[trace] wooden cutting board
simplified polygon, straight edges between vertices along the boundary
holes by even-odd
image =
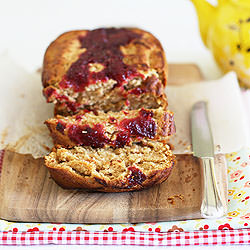
[[[147,190],[137,192],[117,193],[92,193],[76,190],[65,190],[58,186],[51,178],[47,170],[44,166],[43,159],[34,159],[29,155],[22,155],[8,151],[6,151],[4,156],[0,181],[0,218],[12,221],[39,222],[76,223],[127,223],[166,221],[188,219],[200,218],[201,192],[201,185],[200,168],[198,160],[192,156],[188,155],[177,155],[177,164],[174,168],[168,180],[161,185],[157,185]],[[203,80],[201,74],[197,66],[190,64],[172,64],[169,68],[169,79],[168,84],[186,84],[190,82]],[[216,174],[219,187],[222,192],[223,199],[227,200],[227,174],[224,154],[216,156]]]

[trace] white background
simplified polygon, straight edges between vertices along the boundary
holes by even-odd
[[[21,64],[28,69],[33,70],[42,64],[43,57],[46,47],[60,34],[66,31],[74,29],[90,29],[103,26],[136,26],[152,32],[161,42],[165,49],[168,61],[173,62],[194,62],[200,65],[206,77],[210,79],[215,78],[219,76],[219,72],[211,54],[203,45],[200,39],[197,20],[195,11],[191,3],[187,0],[79,0],[40,0],[36,1],[28,0],[0,0],[1,4],[0,11],[0,25],[1,29],[0,50],[8,49],[11,55]]]
[[[199,35],[198,24],[195,11],[191,3],[187,0],[75,0],[5,0],[0,0],[0,54],[6,51],[20,64],[26,69],[32,72],[42,65],[43,55],[48,44],[63,32],[74,29],[90,29],[105,26],[136,26],[152,32],[161,42],[166,52],[168,61],[171,62],[189,62],[198,64],[207,79],[213,79],[218,78],[221,74],[210,52],[203,45]],[[129,249],[158,249],[161,247],[97,246],[39,246],[28,248],[31,249]],[[249,249],[249,246],[240,246],[225,247],[217,246],[212,249],[230,249],[238,247],[241,249]],[[186,249],[209,249],[213,247],[201,247],[186,247]],[[6,249],[3,245],[0,249]],[[18,247],[19,250],[25,247]],[[12,249],[17,247],[9,247]]]

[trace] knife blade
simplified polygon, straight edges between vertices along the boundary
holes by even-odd
[[[215,172],[214,155],[214,147],[213,138],[209,122],[207,111],[207,102],[201,101],[194,104],[192,108],[191,115],[191,127],[192,147],[193,155],[200,159],[201,172],[202,186],[202,192],[201,215],[204,218],[218,218],[224,216],[226,213],[226,209],[223,205],[221,196],[220,191],[217,184]]]

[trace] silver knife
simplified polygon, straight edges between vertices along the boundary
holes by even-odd
[[[224,207],[223,204],[220,192],[216,180],[214,158],[214,146],[213,139],[207,113],[207,103],[203,101],[194,104],[192,108],[191,115],[191,122],[192,144],[193,156],[200,158],[201,167],[202,185],[202,192],[201,215],[204,218],[218,218],[224,216],[226,213],[225,205]]]

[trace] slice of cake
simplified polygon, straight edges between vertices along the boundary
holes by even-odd
[[[81,147],[77,146],[71,149],[61,148],[55,148],[49,155],[45,157],[45,163],[53,179],[61,186],[65,188],[78,188],[98,191],[103,192],[120,192],[138,190],[150,187],[153,185],[161,183],[167,179],[174,164],[175,158],[166,143],[158,142],[155,141],[151,142],[145,140],[138,143],[134,143],[130,146],[126,146],[122,148],[103,148]]]
[[[67,115],[76,113],[80,110],[84,109],[108,111],[117,111],[127,109],[132,110],[144,107],[149,109],[167,106],[166,96],[163,91],[166,85],[167,73],[167,65],[163,49],[159,41],[151,34],[145,31],[135,28],[103,28],[90,31],[86,30],[72,31],[63,34],[50,44],[45,54],[42,75],[42,80],[44,88],[43,92],[48,102],[55,102],[55,114]]]
[[[55,144],[56,145],[60,145],[64,147],[83,146],[92,146],[93,148],[114,147],[123,147],[126,145],[130,145],[134,142],[138,142],[143,139],[158,140],[165,140],[176,131],[173,119],[173,115],[170,111],[166,111],[162,108],[149,110],[144,108],[139,110],[134,110],[104,113],[103,111],[94,112],[90,111],[89,112],[83,111],[73,116],[64,117],[59,115],[54,118],[48,119],[45,123],[48,127]]]

